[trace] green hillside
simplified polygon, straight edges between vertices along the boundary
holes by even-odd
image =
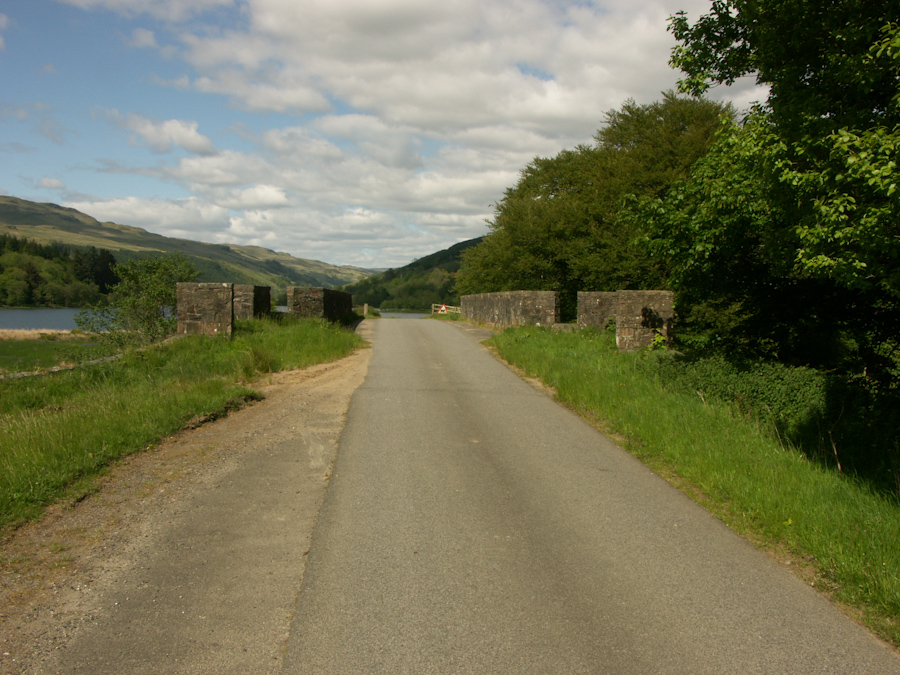
[[[427,311],[436,303],[459,305],[459,298],[454,289],[463,251],[480,243],[482,238],[474,239],[458,243],[446,249],[426,256],[398,269],[391,269],[346,286],[341,289],[352,294],[354,303],[360,305],[365,303],[381,309],[405,309]]]
[[[246,283],[273,287],[273,293],[277,296],[288,286],[316,286],[333,288],[360,280],[369,275],[369,271],[353,267],[340,267],[317,261],[296,258],[288,254],[254,246],[218,245],[157,235],[140,228],[108,222],[104,224],[77,210],[47,203],[37,203],[7,196],[0,196],[0,233],[28,239],[43,244],[58,243],[69,246],[102,248],[111,250],[119,263],[131,259],[178,251],[188,256],[200,272],[200,281]]]

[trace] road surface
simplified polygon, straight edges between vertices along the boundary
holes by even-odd
[[[900,673],[898,658],[804,584],[585,423],[508,370],[473,339],[472,329],[435,321],[381,321],[366,382],[355,392],[331,483],[320,512],[283,665],[283,673],[418,673],[509,673],[711,674]]]

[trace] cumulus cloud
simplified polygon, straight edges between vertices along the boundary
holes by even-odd
[[[139,227],[168,236],[214,241],[217,233],[227,229],[229,221],[229,213],[226,208],[197,198],[190,198],[178,200],[144,199],[133,197],[82,200],[66,202],[66,206],[82,211],[103,222],[117,222]]]
[[[130,46],[138,48],[158,48],[154,32],[148,29],[142,28],[137,28],[132,31],[131,36],[128,42]]]
[[[414,0],[311,0],[300,4],[289,0],[251,0],[247,3],[248,29],[210,35],[199,33],[183,37],[188,62],[205,74],[194,82],[199,90],[230,94],[248,110],[321,110],[326,101],[337,100],[391,122],[442,131],[494,124],[501,120],[567,139],[598,123],[602,111],[619,105],[629,94],[640,100],[651,100],[675,81],[667,66],[671,39],[666,30],[666,18],[680,6],[671,2],[550,4],[536,0],[486,3],[474,0],[425,3]]]
[[[43,189],[56,190],[65,190],[65,184],[61,180],[54,178],[44,177],[38,181],[38,187]]]
[[[123,115],[115,110],[105,111],[105,115],[122,128],[135,133],[146,145],[156,152],[163,153],[171,152],[176,146],[193,154],[200,155],[210,155],[215,154],[216,150],[211,140],[198,132],[199,124],[194,121],[187,121],[175,119],[160,121],[153,120],[134,113]]]
[[[8,27],[10,22],[9,17],[4,14],[0,14],[0,31],[4,30]],[[5,49],[5,44],[4,39],[2,35],[0,35],[0,50]]]
[[[441,0],[192,0],[60,0],[86,10],[106,9],[142,22],[126,39],[131,47],[156,49],[168,59],[165,77],[150,73],[147,79],[171,94],[192,95],[211,109],[227,101],[229,114],[191,121],[151,119],[144,111],[104,113],[138,143],[164,155],[180,148],[188,154],[160,157],[154,165],[134,168],[134,161],[97,161],[111,171],[129,171],[190,192],[190,199],[79,200],[92,215],[204,241],[254,244],[338,263],[392,267],[487,231],[484,221],[529,161],[591,140],[608,110],[619,108],[628,97],[647,104],[675,85],[678,75],[666,65],[674,42],[667,30],[667,17],[684,8],[693,19],[709,10],[709,0]],[[719,98],[735,98],[739,109],[766,94],[749,81],[712,93]],[[231,131],[217,146],[200,128]]]
[[[228,208],[236,210],[273,208],[288,205],[288,198],[282,188],[270,185],[255,185],[248,188],[228,191],[215,201]]]

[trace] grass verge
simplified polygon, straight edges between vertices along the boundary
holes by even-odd
[[[197,417],[213,417],[260,396],[247,385],[260,373],[304,367],[344,357],[363,343],[355,333],[315,320],[299,320],[287,317],[280,321],[266,320],[239,322],[233,338],[188,337],[145,350],[126,353],[119,361],[88,366],[41,377],[0,383],[0,529],[38,516],[45,506],[65,496],[78,498],[72,491],[89,491],[92,477],[99,475],[110,463],[126,455],[145,449]]]
[[[6,336],[0,334],[0,375],[23,372],[38,371],[57,366],[72,365],[107,355],[111,352],[89,336],[66,333],[44,332],[28,334],[24,331],[6,331]]]
[[[704,401],[700,396],[663,390],[654,352],[618,353],[609,334],[585,330],[569,334],[528,328],[507,330],[491,339],[501,358],[556,389],[558,399],[611,433],[619,435],[624,446],[743,534],[770,551],[788,553],[795,560],[806,561],[816,571],[811,583],[850,609],[878,635],[900,648],[900,505],[895,498],[877,492],[861,482],[823,467],[782,441],[762,425],[748,422],[740,410],[728,405]]]

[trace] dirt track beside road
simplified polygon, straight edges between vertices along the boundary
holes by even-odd
[[[178,672],[277,672],[315,520],[330,473],[351,396],[366,376],[371,350],[364,349],[340,361],[272,375],[256,385],[266,399],[199,428],[182,431],[151,450],[122,460],[98,481],[98,491],[77,503],[57,504],[42,519],[6,535],[0,543],[0,673],[121,672],[176,672],[162,663],[178,664]],[[113,634],[119,653],[93,654],[95,647]]]

